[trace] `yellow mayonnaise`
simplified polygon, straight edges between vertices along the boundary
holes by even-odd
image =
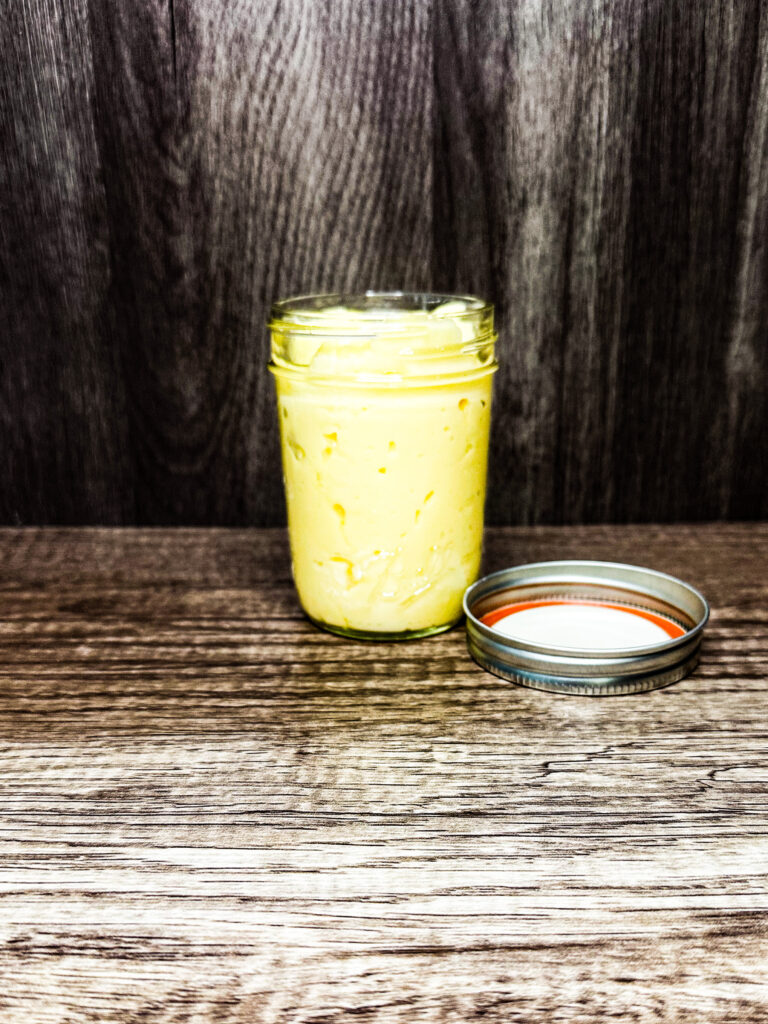
[[[289,529],[295,583],[304,609],[315,622],[340,633],[381,637],[419,635],[447,628],[460,617],[463,591],[478,576],[481,554],[492,375],[494,369],[492,312],[478,300],[451,300],[426,309],[377,308],[375,295],[366,297],[374,309],[333,306],[302,311],[300,300],[278,306],[271,325]]]

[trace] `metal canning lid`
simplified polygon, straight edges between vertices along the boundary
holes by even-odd
[[[681,580],[657,571],[627,564],[584,560],[542,562],[518,566],[488,575],[469,587],[464,597],[469,653],[482,667],[500,677],[525,686],[555,692],[595,696],[637,693],[666,686],[686,676],[697,664],[703,631],[709,616],[709,604],[697,590]]]

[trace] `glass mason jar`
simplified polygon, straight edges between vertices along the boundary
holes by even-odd
[[[410,639],[447,629],[460,618],[463,592],[477,578],[481,557],[492,380],[496,368],[493,306],[470,296],[368,292],[363,295],[322,295],[287,299],[273,305],[270,323],[272,342],[270,368],[275,377],[293,574],[300,602],[313,623],[341,635],[374,639]]]

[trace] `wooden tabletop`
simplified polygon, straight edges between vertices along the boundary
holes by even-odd
[[[493,529],[487,536],[486,569],[542,558],[589,557],[637,562],[681,576],[703,590],[713,606],[700,666],[691,678],[646,695],[599,699],[557,696],[516,687],[483,672],[467,657],[463,628],[427,640],[397,645],[350,642],[319,632],[303,620],[292,591],[285,535],[281,530],[0,530],[0,1021],[5,1022],[239,1022],[441,1022],[768,1021],[768,527],[761,524]]]

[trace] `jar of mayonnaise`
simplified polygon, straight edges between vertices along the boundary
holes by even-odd
[[[271,316],[272,354],[270,368],[275,377],[293,574],[301,605],[314,624],[346,636],[376,639],[410,639],[447,629],[461,617],[463,592],[477,578],[481,556],[492,382],[495,369],[493,307],[477,298],[426,294],[368,292],[363,295],[322,295],[287,299],[274,305]]]

